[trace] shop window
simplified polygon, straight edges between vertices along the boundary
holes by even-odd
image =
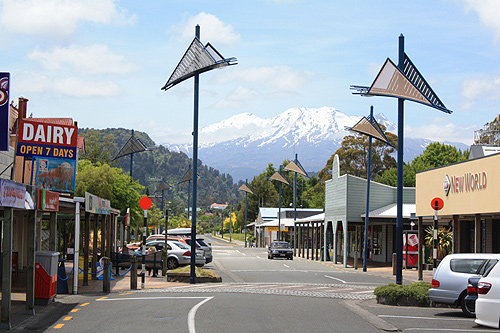
[[[372,226],[372,242],[373,246],[372,253],[374,255],[382,255],[382,225]]]

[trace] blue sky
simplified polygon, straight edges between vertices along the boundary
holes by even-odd
[[[472,143],[474,132],[496,117],[500,109],[500,0],[343,1],[269,0],[235,1],[215,0],[123,1],[101,0],[0,0],[0,71],[11,73],[11,100],[22,96],[29,99],[28,112],[37,117],[72,117],[83,128],[119,127],[147,132],[156,143],[190,143],[193,120],[193,79],[186,81],[165,92],[161,90],[193,38],[196,24],[201,26],[201,42],[210,42],[224,57],[237,57],[238,65],[202,74],[200,80],[200,128],[240,113],[248,112],[267,119],[293,107],[333,107],[350,115],[367,115],[370,105],[397,124],[397,101],[389,98],[367,98],[351,95],[350,84],[370,85],[387,57],[397,62],[398,35],[405,34],[405,51],[446,106],[455,112],[449,115],[417,103],[405,102],[405,136]]]

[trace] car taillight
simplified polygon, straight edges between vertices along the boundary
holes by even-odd
[[[186,251],[183,255],[184,256],[191,256],[191,252],[190,251]]]
[[[438,281],[434,279],[433,278],[431,284],[432,288],[439,288],[440,284],[439,281]]]
[[[484,282],[480,282],[479,281],[477,290],[478,294],[482,294],[484,295],[488,293],[491,288],[492,285],[490,283]]]
[[[470,294],[477,294],[477,290],[475,286],[473,284],[469,283],[468,282],[467,289],[467,293]]]

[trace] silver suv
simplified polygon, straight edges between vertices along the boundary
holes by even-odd
[[[467,294],[467,286],[469,277],[483,274],[488,267],[499,259],[494,254],[480,253],[465,254],[452,254],[444,257],[435,272],[432,281],[432,287],[429,291],[429,298],[432,302],[452,305],[461,307],[463,312],[467,314],[465,298]]]

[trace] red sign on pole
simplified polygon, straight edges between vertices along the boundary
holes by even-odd
[[[140,199],[140,206],[143,210],[147,210],[151,207],[152,203],[151,199],[147,197],[144,197]]]
[[[437,197],[431,200],[431,205],[432,209],[437,210],[441,210],[444,206],[444,202],[441,198]]]

